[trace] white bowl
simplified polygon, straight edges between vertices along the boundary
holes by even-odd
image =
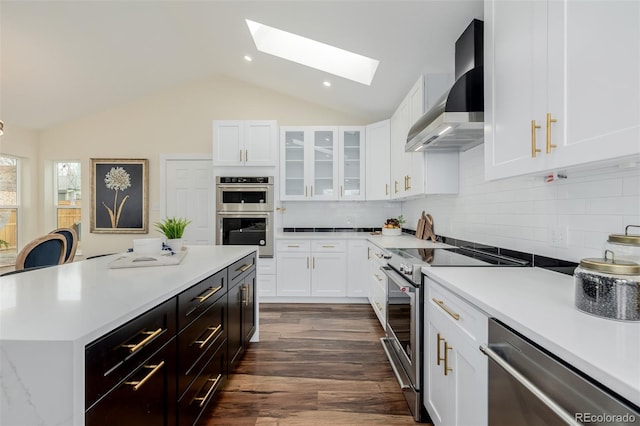
[[[382,235],[387,236],[400,236],[402,231],[402,229],[400,228],[382,228]]]
[[[156,254],[161,253],[162,249],[162,238],[147,238],[145,239],[133,239],[133,249],[134,253],[141,254]]]

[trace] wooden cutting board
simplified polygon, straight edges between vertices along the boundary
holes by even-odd
[[[425,225],[424,230],[422,235],[422,239],[428,240],[429,239],[435,242],[436,240],[436,236],[434,232],[434,222],[432,217],[430,214],[426,214],[424,218],[425,220]],[[423,214],[424,216],[424,211]]]
[[[426,218],[424,210],[422,213],[422,217],[418,220],[418,224],[417,224],[415,237],[422,240],[424,232],[426,224]]]

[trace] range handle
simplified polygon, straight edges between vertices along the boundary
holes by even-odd
[[[554,401],[534,384],[531,382],[522,374],[512,366],[490,347],[484,344],[479,346],[479,350],[504,370],[517,381],[528,390],[546,406],[562,419],[567,424],[573,426],[581,426],[581,423],[577,422],[573,415],[572,415]]]

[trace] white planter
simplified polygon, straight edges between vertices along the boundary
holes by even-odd
[[[382,228],[382,235],[387,236],[400,236],[402,231],[402,229],[400,228]]]
[[[175,253],[177,253],[181,251],[183,247],[183,241],[182,237],[177,239],[167,239],[166,241],[166,245],[171,248],[171,250]]]

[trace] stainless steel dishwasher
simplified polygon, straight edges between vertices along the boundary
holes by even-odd
[[[546,351],[495,319],[489,321],[489,344],[480,346],[480,350],[489,357],[489,425],[511,426],[518,425],[544,426],[563,425],[640,425],[640,408],[614,394],[597,383],[572,368]]]

